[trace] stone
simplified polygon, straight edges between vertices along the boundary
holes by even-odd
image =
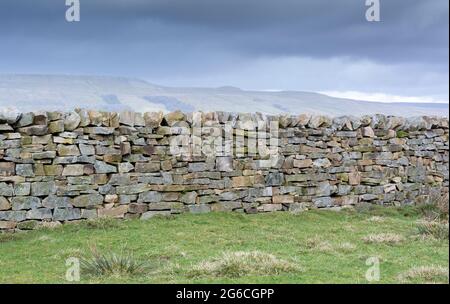
[[[35,145],[46,145],[51,143],[52,139],[52,135],[48,134],[50,135],[38,136],[32,136],[32,144]]]
[[[52,122],[51,121],[61,120],[63,117],[63,113],[58,111],[50,111],[46,112],[48,120],[48,121]]]
[[[296,168],[309,168],[313,166],[313,161],[310,159],[306,159],[302,160],[294,159],[293,162],[293,166]]]
[[[374,194],[364,194],[360,196],[361,200],[366,201],[370,201],[377,200],[378,198],[378,196]]]
[[[62,173],[63,176],[79,176],[84,174],[84,165],[74,164],[76,165],[68,165],[64,166]]]
[[[117,169],[116,166],[106,164],[105,162],[99,161],[95,161],[94,167],[97,174],[98,174],[117,173]]]
[[[31,126],[23,127],[18,129],[19,132],[27,135],[31,135],[42,136],[47,134],[48,133],[48,129],[47,125],[33,125]]]
[[[320,158],[322,159],[317,159],[314,161],[313,162],[313,166],[315,167],[324,168],[328,168],[332,165],[328,158]]]
[[[95,209],[81,209],[81,218],[84,219],[94,219],[98,217],[97,210]]]
[[[319,197],[317,198],[313,198],[312,201],[314,205],[318,208],[328,208],[333,206],[333,201],[331,197]]]
[[[84,195],[76,196],[73,200],[72,205],[75,207],[90,207],[100,205],[103,203],[104,199],[102,195],[96,194],[87,194],[89,195]]]
[[[242,202],[238,201],[226,201],[224,202],[220,202],[209,204],[210,208],[211,206],[211,211],[218,212],[230,212],[238,209],[242,209],[243,207]]]
[[[252,180],[250,176],[238,176],[232,178],[232,187],[235,188],[247,187],[251,187],[253,184]]]
[[[171,215],[171,214],[170,210],[164,210],[160,211],[148,211],[143,214],[142,215],[140,219],[143,220],[147,220],[152,218],[155,217],[161,216],[166,217]]]
[[[120,195],[121,194],[129,195],[133,194],[137,194],[148,191],[151,187],[147,184],[135,184],[137,185],[124,186],[120,186],[116,187],[116,193]]]
[[[6,124],[0,124],[0,132],[13,132],[14,130],[10,125]]]
[[[10,221],[0,221],[0,230],[11,230],[15,228],[16,228],[17,224],[16,222]]]
[[[207,213],[211,212],[211,207],[208,205],[203,204],[201,205],[189,205],[188,208],[189,212],[195,214],[200,214]]]
[[[320,127],[327,127],[331,126],[332,122],[330,118],[326,116],[318,115],[313,115],[308,123],[308,127],[314,129],[316,129]]]
[[[35,182],[31,183],[31,195],[34,196],[48,196],[56,193],[56,186],[55,182]]]
[[[348,173],[348,181],[350,185],[359,185],[361,182],[361,174],[358,172],[352,172]]]
[[[47,112],[41,111],[37,112],[34,112],[34,115],[33,124],[38,125],[42,125],[46,126],[48,123],[48,116]]]
[[[331,185],[329,181],[319,182],[316,188],[316,196],[330,196],[332,193],[332,189]]]
[[[220,200],[225,201],[236,201],[244,198],[250,195],[248,190],[243,190],[241,191],[229,191],[221,193],[220,192],[219,198]],[[215,201],[215,199],[211,200],[214,201]]]
[[[146,163],[136,163],[134,168],[135,172],[143,173],[147,173],[156,172],[160,171],[160,163],[158,162],[150,162]]]
[[[81,219],[81,212],[79,208],[57,208],[54,210],[53,217],[53,221],[68,221]],[[96,211],[94,210],[84,210],[87,211],[92,211],[96,213]],[[91,218],[89,217],[83,217],[86,218]]]
[[[294,197],[291,195],[276,195],[278,196],[273,196],[272,199],[273,204],[287,204],[294,203]]]
[[[49,176],[59,176],[62,174],[63,170],[63,166],[61,165],[43,165],[44,175]]]
[[[233,158],[231,157],[217,157],[216,160],[216,170],[222,172],[231,172],[234,170],[233,165]]]
[[[283,173],[275,172],[270,172],[266,177],[266,186],[281,186],[284,182],[284,175]]]
[[[123,112],[119,113],[119,123],[133,127],[135,124],[136,117],[136,113],[131,111],[121,111]]]
[[[74,145],[64,145],[60,144],[59,146],[58,144],[57,151],[59,156],[76,156],[81,155],[80,150],[79,152],[78,146]]]
[[[128,205],[130,206],[129,207],[128,212],[135,214],[140,214],[145,213],[148,209],[148,204],[142,203],[132,203]]]
[[[31,184],[26,182],[22,182],[24,183],[15,184],[14,187],[14,195],[17,196],[26,196],[30,195],[31,191]]]
[[[64,196],[59,196],[52,195],[48,196],[42,200],[42,206],[46,208],[52,209],[59,208],[68,208],[72,207],[72,198]]]
[[[19,127],[23,127],[28,126],[33,124],[34,118],[34,113],[30,112],[26,113],[23,113],[18,121],[17,120],[16,126]]]
[[[185,114],[180,111],[177,111],[166,114],[164,117],[164,121],[166,121],[167,125],[171,127],[175,125],[177,122],[185,120],[186,118]]]
[[[51,134],[64,132],[65,128],[64,125],[64,121],[60,120],[56,120],[58,121],[53,121],[49,123],[48,128],[48,132],[51,133]]]
[[[56,156],[56,151],[46,151],[44,152],[33,153],[32,155],[32,158],[35,160],[50,159],[54,159]]]
[[[20,118],[21,117],[21,113],[19,111],[11,109],[8,109],[2,108],[2,110],[0,110],[0,122],[3,122],[11,125],[16,123]]]
[[[15,171],[16,165],[14,162],[0,162],[0,176],[10,176],[15,175]]]
[[[75,130],[79,126],[81,122],[81,118],[79,114],[76,112],[69,112],[64,115],[64,129],[67,131],[71,131]]]
[[[14,195],[13,186],[11,184],[3,183],[5,182],[0,182],[0,196],[11,197]]]
[[[111,127],[88,127],[84,128],[84,133],[98,135],[110,135],[114,134],[115,129]]]
[[[81,154],[82,155],[86,155],[90,156],[91,155],[95,155],[95,150],[94,146],[90,145],[82,144],[79,145],[79,150]]]
[[[173,169],[172,162],[171,160],[166,160],[161,162],[161,170],[166,171],[171,171]]]
[[[0,221],[7,221],[20,222],[25,220],[27,211],[0,211]]]
[[[121,205],[121,206],[110,208],[112,209],[101,208],[103,209],[98,209],[98,217],[106,217],[123,218],[125,214],[128,210],[128,205]]]
[[[308,125],[309,122],[311,118],[311,115],[305,114],[300,114],[297,119],[297,126],[299,126],[303,127],[307,125]]]
[[[9,210],[11,208],[11,204],[10,203],[5,197],[1,196],[0,197],[0,211]]]
[[[51,210],[46,208],[38,208],[40,209],[35,209],[29,210],[26,214],[26,219],[31,220],[39,220],[52,219],[53,215]]]
[[[388,184],[383,186],[384,193],[387,193],[394,192],[398,189],[397,188],[395,184]]]
[[[147,112],[145,113],[144,114],[145,126],[151,128],[155,129],[155,128],[159,127],[162,121],[163,117],[163,113],[161,112]]]
[[[139,193],[138,203],[152,203],[161,202],[162,198],[162,194],[156,191],[148,191],[140,194]]]
[[[197,172],[208,171],[209,168],[207,164],[203,162],[198,162],[200,163],[189,163],[188,166],[188,171],[191,172]]]
[[[282,204],[263,204],[261,207],[261,211],[264,212],[270,212],[281,211],[283,209]]]
[[[107,154],[103,156],[103,161],[110,164],[117,164],[121,162],[122,160],[122,155],[120,154]]]
[[[185,204],[190,205],[191,205],[195,204],[198,196],[196,192],[189,192],[185,193],[181,196],[180,201]]]
[[[109,194],[105,195],[104,203],[105,202],[106,203],[112,203],[114,204],[119,202],[119,198],[118,195],[114,194]]]

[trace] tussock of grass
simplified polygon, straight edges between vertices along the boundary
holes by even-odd
[[[449,283],[449,268],[440,266],[418,266],[420,267],[415,267],[400,275],[399,276],[399,280],[404,283],[413,282],[438,283]]]
[[[449,194],[434,193],[430,195],[425,203],[417,206],[418,209],[425,218],[430,221],[439,221],[448,222],[449,218]]]
[[[449,240],[449,225],[447,221],[447,223],[443,223],[435,221],[422,221],[417,224],[417,231],[418,235],[419,235],[426,238],[431,238],[439,240]]]
[[[363,238],[363,242],[370,244],[380,244],[395,245],[401,243],[406,239],[401,235],[390,233],[380,233],[378,234],[371,234]]]
[[[208,261],[202,262],[196,265],[190,270],[189,274],[194,277],[199,276],[229,277],[233,278],[251,275],[258,275],[262,276],[267,275],[278,275],[282,273],[293,272],[298,272],[302,269],[297,265],[295,263],[280,259],[274,255],[258,251],[252,251],[248,252],[240,251],[238,252],[230,252],[224,253],[221,257]]]
[[[321,253],[335,253],[339,252],[348,253],[354,251],[357,247],[353,243],[347,242],[341,242],[337,244],[333,244],[329,241],[320,239],[320,238],[316,236],[317,237],[309,238],[306,242],[305,246],[309,251],[313,251]]]
[[[150,269],[150,265],[148,263],[137,260],[132,253],[123,253],[118,254],[114,253],[100,253],[94,248],[92,251],[92,257],[88,258],[82,258],[80,262],[82,273],[91,276],[99,276],[97,277],[106,276],[133,276],[145,274]]]

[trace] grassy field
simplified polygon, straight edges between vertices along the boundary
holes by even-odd
[[[365,275],[370,266],[366,265],[367,258],[378,257],[380,264],[380,283],[448,283],[449,251],[448,235],[438,239],[418,234],[418,223],[421,219],[415,209],[376,208],[372,210],[354,211],[311,211],[299,214],[277,213],[250,215],[230,213],[214,213],[198,215],[187,214],[166,218],[157,218],[146,221],[135,220],[129,221],[102,220],[66,225],[53,229],[44,229],[23,233],[0,235],[0,283],[65,283],[66,259],[73,257],[82,258],[81,283],[368,283]],[[114,268],[114,273],[101,273],[90,260],[93,255],[106,260],[112,256],[128,265],[125,269],[135,268],[130,275]]]

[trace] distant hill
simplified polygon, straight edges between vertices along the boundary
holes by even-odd
[[[449,116],[448,104],[412,103],[382,103],[336,98],[321,94],[309,92],[286,91],[278,92],[246,91],[232,87],[208,88],[179,88],[154,85],[142,80],[129,78],[88,76],[36,75],[0,75],[0,108],[11,107],[25,112],[35,110],[69,110],[77,107],[113,111],[131,110],[143,112],[148,111],[172,111],[178,109],[187,112],[199,110],[208,111],[259,112],[270,114],[291,113],[313,113],[334,116],[348,115],[381,114],[406,116],[433,115]]]

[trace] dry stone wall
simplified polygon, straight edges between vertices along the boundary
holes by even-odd
[[[328,118],[324,116],[299,115],[266,116],[261,114],[213,113],[112,113],[78,109],[72,112],[0,113],[0,230],[32,229],[41,226],[54,226],[64,222],[101,217],[134,218],[148,219],[156,215],[165,215],[186,212],[234,211],[250,213],[277,211],[300,211],[312,208],[338,208],[365,203],[388,205],[399,205],[419,203],[435,192],[448,191],[449,158],[449,124],[447,118],[427,117],[406,118],[377,115],[373,116]]]

